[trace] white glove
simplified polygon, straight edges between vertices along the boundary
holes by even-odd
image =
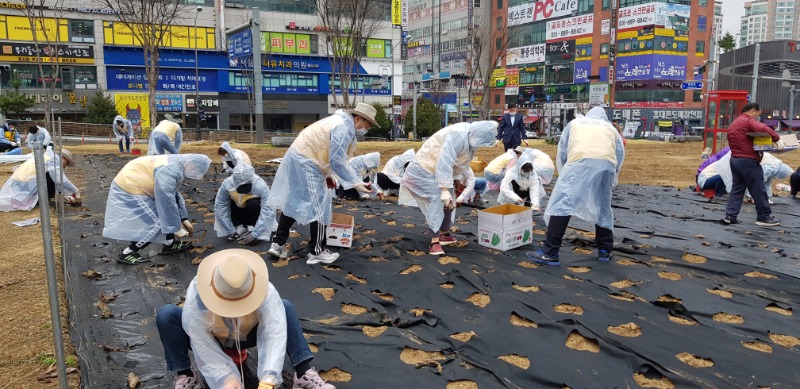
[[[785,147],[785,145],[784,141],[780,140],[777,142],[776,143],[776,149],[779,151],[783,151]]]
[[[66,203],[71,204],[76,201],[75,197],[71,196],[72,195],[63,196]]]
[[[359,183],[352,187],[358,191],[358,192],[368,194],[372,192],[372,189],[370,184],[366,183]]]
[[[534,205],[533,205],[529,208],[534,211],[537,212],[541,211],[540,207],[538,207]]]
[[[465,202],[467,201],[462,192],[462,194],[457,197],[456,202],[456,203],[460,204]]]
[[[16,147],[19,145],[15,142],[11,142],[12,147]]]
[[[73,193],[73,197],[76,199],[80,199],[81,197],[80,193],[79,192],[74,194]]]
[[[447,189],[441,189],[440,199],[446,208],[451,208],[452,206],[452,200],[453,200],[449,190]]]
[[[518,197],[515,199],[515,203],[517,204],[520,204],[524,203],[524,199],[520,198],[522,197]]]
[[[503,143],[499,140],[495,140],[495,143],[494,141],[493,147],[499,145],[501,143]]]
[[[179,238],[182,238],[188,236],[189,232],[182,228],[180,230],[174,233],[175,236]]]
[[[189,220],[185,220],[183,221],[182,222],[183,230],[184,230],[189,234],[187,235],[191,235],[194,233],[194,229],[193,226]]]

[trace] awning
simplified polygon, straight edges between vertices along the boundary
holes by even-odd
[[[761,122],[770,127],[776,127],[778,124],[778,120],[776,119],[765,119]]]
[[[791,120],[785,119],[787,120],[781,120],[781,121],[785,127],[790,128],[800,128],[800,119],[795,119]]]
[[[529,116],[524,119],[524,123],[533,123],[539,120],[541,118],[538,116]]]

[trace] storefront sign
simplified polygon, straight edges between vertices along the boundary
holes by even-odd
[[[578,84],[581,83],[589,83],[589,76],[591,72],[591,68],[592,62],[590,61],[575,61],[574,76],[574,83]]]
[[[547,42],[592,34],[594,23],[593,15],[589,15],[585,15],[550,21],[547,22],[546,38]]]
[[[50,95],[51,108],[57,113],[60,112],[66,113],[71,112],[85,112],[89,97],[95,92],[64,92],[56,91]],[[25,112],[36,113],[41,113],[45,112],[45,103],[48,99],[48,95],[46,91],[41,91],[37,90],[32,93],[25,93],[25,95],[34,100],[35,104],[34,106],[26,109]]]
[[[672,121],[658,121],[657,123],[659,127],[672,127],[673,123]]]
[[[546,53],[546,44],[542,43],[542,44],[533,45],[513,48],[508,50],[506,61],[506,65],[519,65],[523,64],[544,62]]]
[[[685,104],[681,101],[682,102],[615,102],[613,107],[620,108],[683,108]]]
[[[148,84],[144,68],[135,68],[131,67],[125,68],[111,67],[107,67],[107,84],[109,90],[148,90]],[[194,70],[184,69],[161,69],[158,78],[157,90],[170,91],[195,92],[195,87],[196,79]],[[217,72],[213,70],[200,69],[198,81],[200,91],[217,91]]]
[[[391,5],[391,20],[393,25],[402,25],[402,0],[392,0]]]
[[[589,104],[592,106],[598,106],[607,107],[609,100],[609,84],[594,84],[589,86]]]
[[[686,80],[686,65],[687,57],[683,56],[667,55],[652,55],[653,65],[653,79],[670,80]]]
[[[441,59],[443,61],[456,61],[463,60],[467,59],[468,55],[469,54],[465,51],[461,51],[463,52],[459,52],[442,54]]]
[[[536,2],[529,2],[508,8],[508,26],[520,25],[537,21],[567,16],[578,10],[578,0],[541,0]]]
[[[143,57],[141,48],[121,47],[115,47],[107,46],[103,48],[104,58],[105,65],[138,66],[143,66]],[[159,49],[159,66],[166,68],[178,68],[195,69],[195,55],[194,50]],[[226,53],[205,51],[200,51],[197,58],[201,68],[228,69],[229,65]]]
[[[601,22],[601,35],[608,35],[610,32],[610,27],[611,23],[610,19],[603,19]]]
[[[219,112],[219,100],[218,96],[214,95],[204,95],[200,94],[199,99],[200,103],[204,105],[204,108],[207,113],[214,113]],[[194,104],[195,98],[191,95],[187,95],[186,100],[186,106],[187,110],[195,108]]]
[[[644,55],[640,56],[634,56],[618,57],[616,61],[616,79],[620,81],[639,80],[646,80],[653,79],[653,74],[652,70],[653,64],[652,59],[653,55]]]
[[[31,22],[27,17],[21,16],[11,16],[9,15],[5,17],[5,24],[0,23],[0,39],[4,40],[21,41],[34,41],[34,37],[31,28]],[[57,20],[52,18],[37,18],[34,23],[36,27],[36,35],[40,41],[63,42],[69,42],[69,29],[67,23],[63,23],[57,29]]]
[[[685,110],[653,110],[653,118],[656,120],[664,119],[675,120],[700,120],[704,118],[704,110],[700,109],[689,109]]]
[[[311,35],[304,34],[269,32],[261,32],[261,49],[262,53],[279,54],[311,54]]]
[[[687,30],[691,12],[691,6],[687,5],[656,2],[643,4],[619,9],[618,28],[623,29],[628,29],[653,25],[671,29],[685,31]]]
[[[210,27],[203,27],[183,26],[173,25],[175,26],[161,26],[168,30],[163,39],[163,46],[169,48],[184,48],[208,50],[216,49],[216,42],[215,29]],[[133,46],[142,46],[131,30],[123,23],[117,23],[103,22],[104,26],[104,45]],[[138,25],[133,25],[134,29],[142,28]]]
[[[179,94],[155,94],[155,104],[157,112],[183,112],[183,95]]]
[[[144,93],[116,93],[114,97],[117,113],[119,114],[131,122],[134,128],[150,127],[149,98],[148,94]]]
[[[515,96],[519,94],[519,88],[517,87],[506,87],[505,90],[505,95],[511,95]]]
[[[64,64],[94,64],[94,48],[90,46],[54,45],[39,44],[39,50],[34,43],[2,43],[1,48],[0,61],[17,62],[38,62],[39,57],[45,63],[57,62]]]
[[[549,61],[553,63],[559,63],[570,62],[574,59],[575,47],[575,40],[570,40],[568,41],[564,41],[551,43],[547,43],[546,48],[546,61]]]
[[[385,40],[381,39],[368,39],[367,42],[367,54],[366,52],[368,58],[386,58],[385,51]],[[393,0],[398,1],[400,0]]]

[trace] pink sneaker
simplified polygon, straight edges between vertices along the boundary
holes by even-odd
[[[437,242],[438,243],[433,243],[430,245],[429,252],[430,255],[441,255],[445,254],[445,253],[441,245]]]
[[[300,378],[297,377],[296,372],[294,375],[294,381],[292,389],[337,389],[332,384],[327,383],[322,379],[314,368],[311,368]]]
[[[442,247],[443,246],[451,245],[457,242],[456,238],[449,234],[440,234],[439,237],[439,243]]]
[[[201,389],[204,387],[201,380],[197,379],[197,372],[195,372],[195,377],[190,377],[185,375],[181,375],[177,376],[174,382],[174,389]]]

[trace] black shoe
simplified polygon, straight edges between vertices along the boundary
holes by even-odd
[[[535,252],[531,251],[525,253],[529,258],[535,262],[552,266],[556,266],[560,265],[559,255],[551,256],[547,255],[541,250]]]
[[[600,261],[606,262],[613,258],[613,254],[609,251],[603,250],[599,250],[598,252],[597,259]]]
[[[755,224],[759,226],[763,226],[770,227],[780,226],[781,222],[777,219],[772,216],[770,216],[765,219],[761,220],[756,220]]]
[[[739,223],[738,219],[734,217],[726,216],[725,218],[721,220],[721,223],[727,225],[737,224]]]
[[[129,254],[119,254],[117,258],[117,262],[128,265],[137,265],[142,263],[146,263],[150,262],[150,259],[144,258],[137,252],[133,252]]]
[[[164,245],[160,254],[163,255],[169,255],[179,253],[187,250],[193,247],[192,242],[186,242],[177,240],[173,240],[173,243],[169,245]]]

